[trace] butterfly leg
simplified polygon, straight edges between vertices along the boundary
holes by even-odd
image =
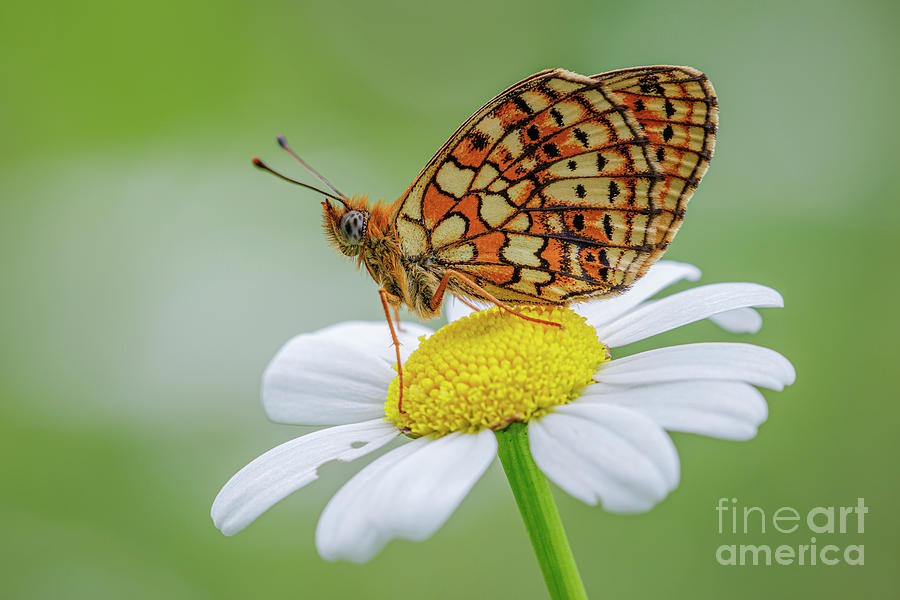
[[[400,319],[399,314],[398,304],[393,305],[393,310],[396,323],[397,331],[404,332]]]
[[[382,288],[378,290],[389,327],[395,351],[397,363],[397,369],[399,380],[398,405],[398,411],[403,413],[402,404],[403,382],[403,377],[401,359],[399,347],[400,345],[390,312],[390,307],[389,298],[396,298],[384,289]],[[398,319],[398,328],[399,326],[399,317]]]
[[[454,295],[458,300],[476,312],[479,312],[481,309],[476,306],[460,295]]]
[[[493,303],[502,309],[520,318],[533,322],[552,326],[562,328],[562,324],[525,315],[508,306],[485,290],[469,278],[456,271],[451,270],[447,270],[444,274],[435,293],[430,302],[430,306],[433,310],[437,310],[441,303],[448,283],[451,277],[476,291],[485,299]]]

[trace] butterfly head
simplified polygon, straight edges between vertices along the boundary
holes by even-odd
[[[333,246],[346,256],[357,256],[363,248],[366,240],[370,214],[366,206],[366,197],[354,198],[341,206],[336,206],[327,201],[322,203],[324,215],[324,227],[326,235]]]

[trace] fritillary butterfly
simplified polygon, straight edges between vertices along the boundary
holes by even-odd
[[[702,73],[690,67],[651,66],[619,70],[588,77],[560,69],[545,70],[518,82],[485,104],[451,136],[394,204],[369,204],[365,196],[348,198],[319,176],[335,194],[317,190],[338,203],[323,202],[326,235],[338,250],[363,265],[378,284],[388,320],[394,333],[388,308],[404,304],[426,320],[439,315],[444,293],[493,302],[515,313],[507,304],[561,304],[622,293],[665,252],[683,220],[686,204],[706,170],[714,148],[717,125],[717,103],[712,85]],[[308,168],[280,137],[282,146]],[[257,166],[273,172],[256,158]]]

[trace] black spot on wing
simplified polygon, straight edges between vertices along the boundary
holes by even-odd
[[[662,87],[659,83],[656,75],[647,75],[639,78],[639,86],[642,94],[657,94],[662,96],[666,95]]]
[[[550,113],[554,120],[557,126],[562,127],[564,123],[562,114],[555,108],[550,109]]]
[[[569,160],[567,163],[567,167],[572,171],[576,170],[577,166],[577,164],[575,160]]]
[[[555,144],[551,143],[545,143],[543,146],[543,150],[546,155],[550,158],[555,158],[560,156],[559,150]]]
[[[666,143],[674,136],[674,131],[671,124],[667,124],[662,133],[663,138]]]
[[[586,194],[586,190],[584,186],[582,184],[578,184],[575,188],[575,192],[579,199],[580,198],[584,198]]]
[[[609,263],[606,251],[605,249],[600,249],[597,254],[597,261],[608,268]],[[606,219],[604,219],[604,227],[606,231],[606,227],[605,225]]]
[[[665,111],[667,118],[671,118],[674,115],[676,111],[670,99],[666,97],[664,105]]]
[[[540,135],[540,131],[536,125],[531,125],[526,131],[526,133],[531,140],[535,140],[539,139]]]
[[[515,105],[523,112],[527,114],[532,114],[533,112],[532,108],[525,101],[521,96],[515,96],[512,100]]]
[[[487,146],[489,142],[489,138],[485,133],[478,131],[474,131],[469,138],[469,142],[472,149],[479,151],[484,150]]]
[[[584,226],[584,215],[579,213],[574,216],[573,221],[573,225],[576,230],[579,231],[583,230]]]
[[[610,181],[608,189],[608,198],[611,203],[620,192],[620,189],[618,185],[615,181]]]
[[[574,136],[585,148],[589,147],[588,136],[581,128],[576,128],[572,131]]]
[[[611,240],[613,233],[613,229],[611,221],[609,214],[605,214],[603,219],[603,223],[604,233],[606,234],[607,238]]]

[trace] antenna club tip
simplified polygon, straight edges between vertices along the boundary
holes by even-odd
[[[252,164],[257,167],[260,168],[264,168],[265,166],[264,164],[259,157],[254,156],[252,159]]]
[[[278,134],[276,138],[278,143],[282,148],[287,149],[288,147],[288,143],[284,135],[282,134]]]

